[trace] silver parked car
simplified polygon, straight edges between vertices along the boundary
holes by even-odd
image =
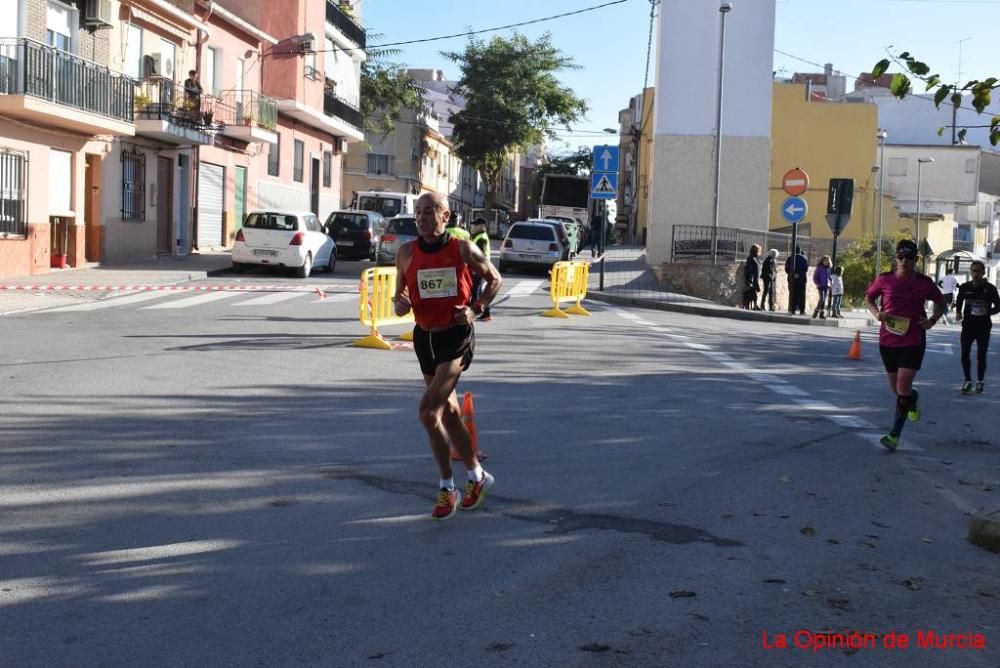
[[[395,264],[397,250],[404,244],[417,239],[418,235],[415,217],[408,216],[398,216],[390,219],[379,241],[377,252],[377,264]]]

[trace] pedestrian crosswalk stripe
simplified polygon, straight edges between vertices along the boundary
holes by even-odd
[[[234,292],[216,292],[212,293],[206,293],[170,302],[144,307],[140,310],[163,309],[179,309],[232,298],[241,293]]]
[[[248,306],[269,305],[297,298],[302,297],[304,293],[286,292],[276,292],[262,295],[230,305],[236,307]]]
[[[535,293],[542,285],[546,281],[542,280],[524,280],[513,286],[506,294],[511,297],[518,296],[525,296]]]
[[[171,293],[163,292],[141,292],[118,297],[108,298],[103,300],[50,309],[46,312],[96,311],[128,304],[132,304],[157,299],[161,299],[171,295]]]

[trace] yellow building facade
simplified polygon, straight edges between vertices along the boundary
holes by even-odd
[[[838,246],[842,251],[859,236],[877,234],[879,173],[872,168],[879,164],[879,148],[877,144],[877,106],[872,104],[806,101],[805,84],[773,84],[773,95],[771,170],[769,193],[769,230],[790,232],[789,224],[782,218],[781,204],[789,196],[782,190],[782,178],[789,169],[802,168],[809,176],[809,189],[803,196],[808,205],[808,213],[798,232],[810,235],[815,247],[826,249],[833,237],[825,218],[830,178],[853,178],[855,184],[852,215],[849,223],[839,236]],[[883,197],[883,234],[889,236],[901,227],[911,229],[912,222],[901,218],[891,199]]]

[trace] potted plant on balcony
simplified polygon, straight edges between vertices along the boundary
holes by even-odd
[[[151,104],[152,100],[150,96],[144,93],[140,92],[135,95],[134,100],[135,110],[138,112],[142,112]]]

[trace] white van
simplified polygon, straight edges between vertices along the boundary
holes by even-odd
[[[386,220],[399,215],[415,215],[415,205],[419,196],[407,193],[379,191],[362,191],[354,193],[351,209],[379,212]]]

